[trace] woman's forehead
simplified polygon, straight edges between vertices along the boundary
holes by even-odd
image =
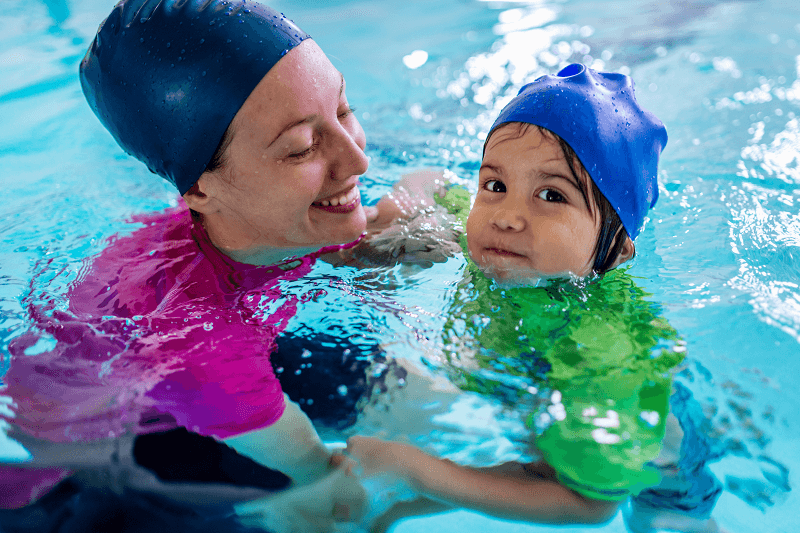
[[[338,107],[344,88],[344,80],[342,75],[330,62],[325,55],[313,41],[307,40],[289,53],[259,83],[245,102],[234,120],[234,130],[245,128],[255,128],[260,130],[260,136],[267,137],[272,141],[288,129],[305,122],[312,120],[315,116],[331,107]]]

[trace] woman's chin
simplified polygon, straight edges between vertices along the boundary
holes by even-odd
[[[346,244],[355,241],[366,231],[367,225],[366,214],[362,205],[358,204],[357,208],[346,213],[334,214],[326,213],[328,216],[321,220],[319,219],[312,221],[316,226],[318,238],[316,241],[320,247],[331,245]]]
[[[328,246],[346,245],[352,243],[353,243],[361,238],[365,231],[365,227],[363,228],[356,228],[351,232],[343,232],[331,237],[318,246],[320,248]]]

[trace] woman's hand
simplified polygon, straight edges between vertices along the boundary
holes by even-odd
[[[366,492],[354,475],[348,471],[346,461],[343,468],[338,468],[322,479],[312,484],[286,490],[274,495],[243,503],[236,504],[234,508],[239,521],[246,526],[262,528],[273,533],[326,533],[335,529],[335,523],[344,521],[358,522],[366,511]]]
[[[428,207],[434,203],[434,195],[443,193],[446,181],[442,170],[422,170],[404,175],[393,187],[393,190],[379,200],[375,206],[365,207],[365,211],[367,215],[367,232],[376,233],[390,226],[393,221],[400,218],[409,218],[419,211]]]

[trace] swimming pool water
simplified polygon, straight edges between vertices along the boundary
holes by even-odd
[[[527,81],[575,60],[634,76],[639,101],[666,123],[671,138],[662,159],[660,199],[638,241],[632,270],[687,342],[688,366],[678,377],[705,406],[725,456],[711,467],[726,487],[713,516],[731,533],[800,531],[798,487],[800,431],[800,134],[800,7],[795,1],[551,1],[407,0],[400,2],[279,0],[270,4],[288,14],[318,41],[347,79],[348,95],[367,134],[370,169],[365,178],[367,202],[378,198],[404,171],[443,165],[466,178],[475,176],[485,132],[500,107]],[[104,238],[130,229],[126,217],[175,204],[173,190],[121,151],[86,106],[77,79],[77,65],[113,0],[5,0],[0,8],[0,172],[4,200],[0,211],[0,375],[7,366],[7,343],[26,328],[24,302],[60,297],[87,257],[104,248]],[[338,271],[321,264],[310,283],[325,287],[331,298],[346,301],[323,327],[372,328],[379,333],[399,332],[411,356],[437,328],[458,264],[455,260],[426,269],[402,268],[368,272]],[[398,533],[422,531],[544,531],[552,528],[505,522],[462,511],[436,517],[409,519],[396,527]],[[625,530],[620,514],[609,524],[594,531],[620,532]],[[562,531],[584,531],[588,528],[558,528]]]

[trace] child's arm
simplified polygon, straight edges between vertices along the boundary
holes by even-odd
[[[412,446],[364,437],[350,437],[346,451],[360,463],[366,476],[379,472],[391,472],[403,479],[418,492],[427,497],[489,514],[500,518],[554,524],[582,523],[595,524],[606,522],[616,513],[619,503],[588,499],[562,485],[556,480],[554,471],[544,463],[522,464],[510,463],[488,468],[468,467],[433,457]]]

